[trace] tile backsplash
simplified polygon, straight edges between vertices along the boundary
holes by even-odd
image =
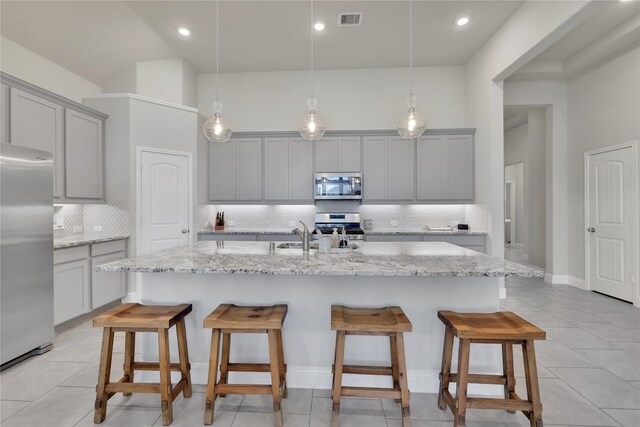
[[[205,230],[205,222],[212,226],[217,211],[224,211],[227,222],[227,227],[244,228],[287,228],[291,226],[289,222],[301,220],[308,224],[314,224],[314,213],[319,212],[359,212],[362,219],[372,219],[374,228],[392,228],[392,221],[397,222],[397,228],[421,228],[427,225],[434,227],[442,227],[449,226],[452,221],[465,222],[468,212],[474,221],[473,230],[486,230],[480,209],[471,209],[466,205],[369,205],[354,201],[320,201],[315,205],[201,205],[196,215],[196,230]]]
[[[56,209],[59,209],[59,215],[62,215],[64,222],[64,228],[54,229],[54,238],[60,238],[83,233],[90,234],[95,233],[94,226],[102,226],[101,234],[108,235],[129,235],[129,215],[128,204],[125,202],[114,202],[109,204],[72,204],[56,205]]]

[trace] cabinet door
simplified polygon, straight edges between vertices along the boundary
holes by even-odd
[[[326,137],[328,138],[323,138],[315,142],[316,164],[315,172],[335,172],[339,171],[338,164],[338,138],[332,137]]]
[[[0,142],[5,143],[10,143],[9,132],[9,105],[10,90],[9,86],[0,83]]]
[[[341,137],[339,140],[337,157],[338,163],[338,171],[343,172],[361,172],[361,141],[360,137]]]
[[[313,200],[313,142],[302,139],[291,139],[289,143],[289,200]]]
[[[255,201],[262,200],[262,158],[261,139],[257,138],[237,139],[236,158],[236,183],[235,200],[240,200]]]
[[[440,200],[444,199],[443,188],[442,164],[444,140],[442,136],[423,136],[418,139],[417,144],[417,200]]]
[[[264,143],[265,153],[265,172],[264,176],[265,182],[265,200],[287,200],[289,197],[289,138],[266,138]]]
[[[447,190],[446,199],[451,200],[474,200],[474,164],[473,141],[472,136],[468,135],[462,135],[460,136],[448,136],[446,140],[447,151],[446,149],[447,159],[442,163],[446,165],[446,170]]]
[[[236,145],[234,141],[226,143],[213,143],[209,145],[210,167],[209,176],[210,182],[209,189],[210,193],[209,196],[211,201],[224,201],[235,200],[236,176]]]
[[[415,160],[414,153],[414,139],[405,139],[398,137],[389,138],[388,147],[388,199],[393,200],[414,200],[414,185],[415,181],[414,172],[414,164]]]
[[[363,184],[363,198],[366,200],[383,200],[387,198],[387,137],[378,137],[372,136],[370,137],[365,137],[364,144],[364,161]]]
[[[70,198],[78,198],[103,199],[103,167],[104,161],[103,152],[103,134],[102,129],[103,121],[66,108],[65,155],[66,188],[65,197]]]
[[[91,288],[92,310],[106,304],[122,298],[126,292],[126,273],[102,272],[92,271],[91,284]],[[123,259],[125,258],[125,252],[114,253],[98,256],[92,258],[92,269],[99,265]]]
[[[28,147],[52,153],[54,162],[53,197],[64,197],[63,191],[64,181],[63,132],[64,121],[63,116],[64,107],[12,87],[10,93],[10,139],[12,144]]]
[[[88,312],[90,311],[90,295],[89,284],[90,276],[88,259],[81,260],[54,265],[54,324],[58,324]]]

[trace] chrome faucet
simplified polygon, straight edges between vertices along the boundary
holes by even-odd
[[[307,226],[304,222],[300,221],[298,221],[302,224],[303,228],[303,231],[298,228],[293,229],[292,232],[298,235],[302,240],[303,252],[309,252],[310,250],[310,246],[311,234],[308,227]]]

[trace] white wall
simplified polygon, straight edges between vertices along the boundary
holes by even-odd
[[[528,140],[527,144],[529,165],[528,170],[529,175],[527,192],[529,201],[528,208],[529,237],[528,246],[529,263],[544,269],[546,261],[546,161],[545,154],[547,142],[546,110],[541,108],[529,109],[528,134]]]
[[[315,95],[319,102],[318,110],[330,130],[366,130],[395,129],[397,121],[406,108],[405,99],[409,90],[408,68],[382,68],[378,69],[316,70]],[[283,71],[279,72],[228,73],[220,74],[220,99],[224,106],[224,113],[233,131],[294,131],[306,112],[306,103],[310,90],[310,73],[306,71]],[[466,127],[464,67],[424,67],[414,69],[414,92],[418,97],[418,110],[426,117],[428,128],[445,128]],[[200,113],[206,116],[211,115],[211,105],[215,98],[216,81],[215,74],[200,74],[198,88],[198,106]]]
[[[80,103],[84,96],[91,95],[102,92],[102,88],[90,81],[85,79],[74,73],[4,37],[0,37],[0,70],[35,85]]]
[[[583,75],[572,78],[568,81],[568,162],[567,166],[568,182],[568,213],[572,220],[568,228],[568,238],[574,250],[569,260],[569,275],[582,280],[585,276],[584,251],[585,246],[584,201],[584,152],[621,143],[640,140],[640,48],[637,48]]]
[[[547,113],[546,121],[548,133],[546,151],[546,257],[545,265],[548,279],[554,283],[568,283],[567,271],[568,257],[567,226],[568,228],[567,198],[567,86],[565,81],[542,80],[538,81],[511,81],[507,80],[504,85],[504,106],[535,107],[546,107]]]
[[[497,32],[482,47],[466,64],[467,126],[478,128],[475,135],[476,147],[476,197],[478,202],[488,204],[488,252],[499,257],[504,256],[504,221],[503,198],[504,177],[503,80],[569,31],[582,19],[580,12],[588,2],[525,2]]]

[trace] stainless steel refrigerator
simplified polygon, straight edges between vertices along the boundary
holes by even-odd
[[[4,143],[0,143],[0,314],[1,364],[6,366],[15,359],[25,355],[46,351],[50,346],[54,335],[53,304],[53,164],[51,153]]]

